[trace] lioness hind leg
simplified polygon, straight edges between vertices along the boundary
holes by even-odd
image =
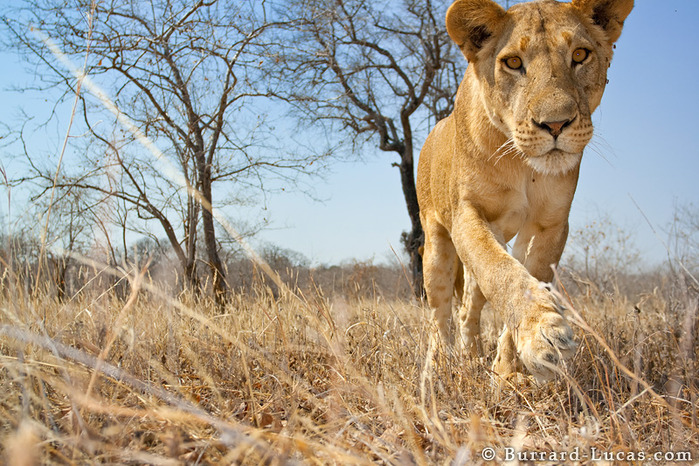
[[[456,252],[450,237],[446,229],[435,221],[423,221],[425,232],[425,242],[423,260],[423,272],[425,289],[429,306],[432,311],[434,320],[437,326],[442,340],[449,345],[453,345],[454,339],[449,327],[452,311],[452,298],[454,290],[454,282],[456,274]]]
[[[468,271],[466,267],[463,267],[464,279],[462,302],[460,309],[459,316],[461,336],[461,341],[464,351],[472,356],[477,356],[482,352],[480,337],[480,321],[482,309],[486,302],[486,299],[476,281],[474,276]]]

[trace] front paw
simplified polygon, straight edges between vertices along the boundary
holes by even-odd
[[[573,338],[573,333],[566,320],[561,314],[553,310],[548,310],[530,317],[526,317],[521,321],[516,333],[517,351],[522,362],[531,374],[541,383],[554,377],[556,370],[555,366],[561,361],[570,358],[575,352],[577,345]]]

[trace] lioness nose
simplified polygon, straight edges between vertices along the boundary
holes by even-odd
[[[562,132],[564,128],[570,125],[573,121],[573,119],[568,120],[548,122],[534,122],[537,126],[548,131],[556,139]]]

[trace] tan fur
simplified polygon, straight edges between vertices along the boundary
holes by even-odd
[[[454,342],[449,327],[454,286],[462,304],[458,319],[462,344],[471,354],[477,354],[481,310],[486,300],[505,316],[506,323],[493,368],[503,376],[524,367],[538,379],[547,379],[554,374],[552,365],[575,352],[574,337],[552,293],[541,283],[553,280],[553,266],[558,263],[567,237],[569,212],[577,182],[582,151],[592,136],[591,115],[601,101],[614,42],[618,39],[624,20],[633,7],[633,0],[573,0],[572,4],[546,0],[515,5],[507,11],[490,0],[456,0],[445,17],[448,32],[470,62],[458,91],[453,113],[434,127],[423,147],[418,166],[417,187],[425,238],[423,254],[425,290],[441,336],[448,342]],[[581,48],[590,52],[581,64],[573,63],[573,53]],[[522,69],[514,70],[505,65],[512,56],[521,59]],[[516,236],[511,257],[503,246]]]

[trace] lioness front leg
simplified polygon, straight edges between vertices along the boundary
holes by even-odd
[[[483,219],[474,207],[463,207],[451,231],[459,258],[471,269],[484,296],[497,309],[504,313],[507,324],[506,332],[510,332],[518,357],[531,374],[539,380],[546,380],[554,374],[550,366],[571,353],[575,346],[572,331],[559,311],[559,307],[550,291],[528,272],[524,265],[507,253],[497,240],[491,229],[490,224]],[[517,369],[516,361],[506,354],[498,354],[494,370],[504,376]],[[511,349],[501,337],[499,344],[499,352]],[[546,260],[547,254],[541,254],[542,260]]]
[[[572,337],[572,331],[561,313],[562,306],[542,283],[552,282],[554,275],[554,266],[558,264],[568,235],[567,217],[565,221],[544,227],[531,222],[525,225],[518,234],[513,250],[513,257],[523,264],[528,271],[539,283],[538,287],[544,290],[554,305],[554,310],[546,312],[539,316],[531,316],[523,315],[519,322],[519,326],[513,329],[513,337],[520,357],[527,367],[541,364],[541,354],[546,362],[552,364],[569,357],[575,352],[576,344]],[[551,371],[544,366],[540,371],[549,375],[538,375],[537,378],[545,379],[552,375]]]

